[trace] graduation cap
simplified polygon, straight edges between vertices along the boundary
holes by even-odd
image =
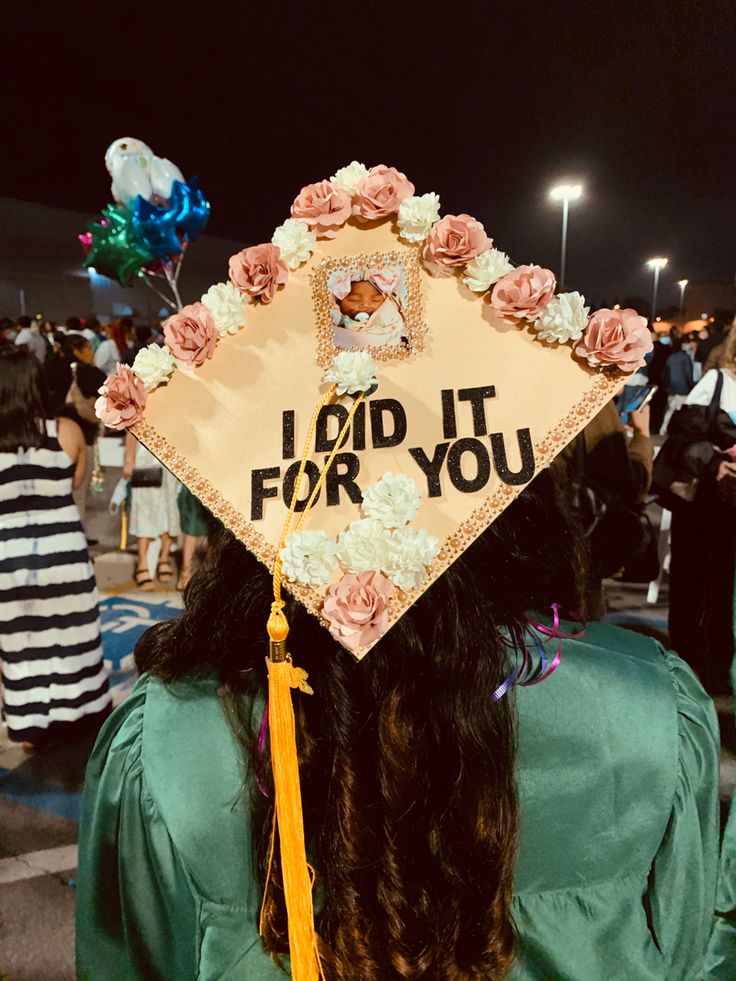
[[[283,590],[293,594],[355,658],[362,658],[466,548],[474,541],[619,389],[625,376],[641,365],[652,344],[645,319],[632,310],[600,310],[592,315],[579,292],[557,293],[554,273],[533,264],[513,266],[478,221],[466,214],[440,216],[438,195],[422,194],[396,168],[352,163],[327,180],[304,187],[271,242],[247,248],[230,259],[228,278],[165,323],[165,347],[141,350],[132,369],[121,365],[100,390],[97,413],[109,425],[129,428],[274,574],[274,603],[264,614],[269,636],[269,712],[272,756],[293,978],[300,981],[319,977],[298,780],[291,687],[309,691],[307,679],[287,654],[288,625],[283,614]]]

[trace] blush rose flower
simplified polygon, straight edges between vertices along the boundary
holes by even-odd
[[[147,391],[143,380],[137,377],[127,365],[119,364],[115,373],[109,375],[99,390],[99,397],[95,403],[95,414],[107,426],[113,429],[120,430],[130,427],[141,419],[147,399]]]
[[[455,267],[467,264],[492,246],[492,241],[487,235],[481,222],[466,214],[448,215],[434,224],[429,232],[423,254],[426,260],[448,267]]]
[[[327,180],[305,185],[291,206],[291,216],[305,222],[317,236],[324,238],[333,238],[351,215],[351,199],[344,190]]]
[[[614,310],[603,308],[592,315],[581,339],[575,347],[576,355],[587,360],[592,367],[614,366],[629,374],[645,364],[645,355],[653,350],[653,341],[645,318],[639,315],[632,309]]]
[[[379,165],[372,168],[358,184],[352,207],[353,214],[366,220],[374,220],[384,218],[397,213],[402,201],[414,194],[415,188],[405,175],[393,167]]]
[[[229,277],[234,286],[251,298],[260,298],[263,303],[270,303],[275,295],[277,287],[286,283],[289,275],[288,265],[281,257],[280,248],[270,243],[266,243],[244,249],[229,259]]]
[[[164,327],[164,341],[174,357],[188,366],[197,366],[213,356],[218,335],[214,320],[210,311],[203,303],[198,302],[184,307],[180,312],[169,318]]]
[[[388,629],[388,604],[394,590],[392,583],[379,572],[366,571],[356,574],[347,574],[328,588],[322,612],[329,625],[330,633],[342,646],[354,653],[377,640]]]
[[[502,321],[515,327],[521,320],[535,320],[552,299],[556,285],[555,275],[549,270],[535,265],[523,265],[514,269],[498,280],[493,289],[490,300],[492,306]]]

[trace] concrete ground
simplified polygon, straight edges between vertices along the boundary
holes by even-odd
[[[21,749],[9,742],[0,726],[0,981],[74,981],[74,913],[77,827],[85,763],[91,749],[91,738],[81,738],[70,744],[52,746],[38,755],[26,756]],[[111,473],[104,494],[93,498],[86,524],[89,537],[100,541],[92,548],[101,595],[101,616],[105,657],[110,669],[115,703],[122,701],[135,679],[132,650],[138,636],[152,623],[177,615],[182,603],[178,593],[160,588],[148,595],[136,591],[132,582],[133,554],[118,552],[119,521],[106,513],[107,501],[117,475]],[[609,584],[609,620],[659,637],[666,642],[667,593],[665,580],[656,604],[647,604],[647,586]],[[731,699],[718,701],[724,747],[721,768],[721,797],[725,808],[736,783],[736,746]]]

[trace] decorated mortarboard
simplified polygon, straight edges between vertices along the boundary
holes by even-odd
[[[415,194],[414,185],[396,168],[352,163],[328,179],[304,187],[269,243],[249,247],[230,259],[229,277],[166,321],[164,346],[143,348],[131,368],[122,365],[101,389],[97,415],[113,428],[129,428],[274,574],[274,601],[270,616],[269,698],[271,743],[293,976],[298,980],[318,977],[300,809],[290,687],[309,688],[287,654],[282,588],[295,595],[356,658],[363,658],[418,598],[614,395],[626,374],[640,366],[653,344],[645,319],[632,310],[589,310],[579,292],[556,292],[555,274],[534,264],[515,266],[492,242],[482,224],[467,214],[441,216],[436,193]]]

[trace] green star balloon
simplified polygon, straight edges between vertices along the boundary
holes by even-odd
[[[92,267],[101,274],[118,281],[122,285],[126,287],[141,268],[155,259],[154,255],[135,241],[135,235],[131,226],[132,213],[123,206],[108,205],[102,211],[103,218],[102,222],[91,223],[87,226],[92,238],[90,250],[84,260],[85,269]]]

